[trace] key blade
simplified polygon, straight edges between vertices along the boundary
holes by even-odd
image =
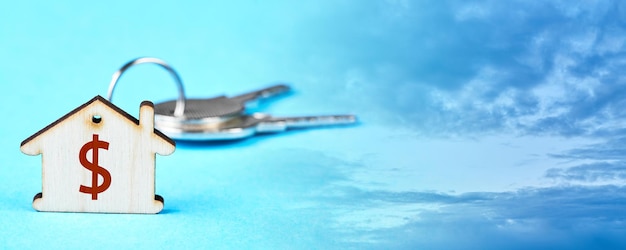
[[[329,115],[327,116],[310,116],[296,117],[274,118],[268,117],[263,119],[257,124],[256,129],[257,132],[262,133],[281,132],[290,129],[299,129],[317,127],[325,126],[348,125],[356,123],[356,116],[352,115]]]
[[[242,103],[250,102],[250,101],[263,99],[272,97],[289,91],[291,89],[287,85],[281,84],[276,85],[265,88],[251,92],[232,97],[229,98]]]
[[[357,119],[354,115],[307,116],[301,117],[274,118],[268,115],[259,113],[249,115],[244,115],[227,121],[214,124],[211,127],[206,124],[175,124],[179,126],[156,126],[159,130],[176,140],[191,141],[198,141],[235,140],[242,139],[253,136],[256,133],[272,133],[281,132],[290,129],[296,129],[309,128],[323,126],[348,125],[356,123]],[[161,122],[159,125],[168,125]]]

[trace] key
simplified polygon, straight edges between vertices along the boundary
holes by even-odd
[[[193,140],[216,140],[239,139],[251,136],[257,133],[270,133],[283,131],[288,129],[335,125],[351,124],[356,122],[356,117],[352,115],[318,116],[275,118],[261,113],[247,114],[245,108],[247,104],[275,96],[289,91],[289,87],[283,84],[279,84],[233,97],[220,96],[211,98],[199,99],[190,99],[186,98],[181,79],[176,71],[161,59],[149,57],[141,57],[130,61],[113,74],[112,79],[109,85],[108,100],[112,101],[113,92],[119,79],[125,71],[135,65],[149,63],[159,65],[169,72],[175,81],[178,89],[178,99],[155,104],[154,108],[155,114],[155,128],[163,132],[174,139]]]
[[[275,118],[265,114],[245,114],[245,108],[246,104],[276,96],[290,90],[288,86],[280,84],[232,97],[221,96],[204,99],[185,99],[185,109],[182,116],[175,116],[176,100],[155,104],[155,127],[174,139],[185,140],[219,140],[240,139],[248,137],[258,133],[270,133],[284,131],[289,129],[317,127],[322,126],[351,124],[356,122],[356,117],[352,115],[318,116]]]
[[[233,97],[220,96],[211,98],[197,99],[186,99],[185,104],[185,108],[183,112],[183,119],[174,115],[176,104],[176,100],[155,104],[155,118],[157,121],[168,122],[199,123],[222,121],[239,115],[244,112],[246,103],[269,98],[290,91],[289,87],[283,84],[279,84]]]
[[[158,128],[163,132],[176,139],[183,140],[227,140],[242,139],[259,134],[282,132],[291,129],[301,129],[325,126],[347,125],[356,123],[356,117],[352,115],[305,116],[301,117],[288,117],[276,118],[266,114],[256,113],[251,115],[244,115],[223,123],[218,124],[215,126],[205,126],[198,124],[190,124],[177,128]]]

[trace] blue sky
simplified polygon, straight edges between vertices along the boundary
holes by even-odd
[[[387,115],[381,119],[414,138],[400,149],[390,149],[390,155],[409,149],[429,149],[438,157],[423,157],[418,150],[408,166],[422,160],[423,165],[447,170],[433,170],[444,177],[435,179],[444,183],[432,192],[373,192],[358,190],[359,195],[372,197],[381,206],[366,215],[380,214],[383,207],[391,204],[399,210],[388,218],[396,218],[397,227],[389,227],[382,238],[405,233],[412,236],[399,241],[398,247],[425,246],[461,248],[470,245],[498,248],[609,248],[625,244],[620,235],[624,233],[624,197],[623,114],[622,107],[624,81],[620,70],[624,65],[624,5],[619,2],[603,1],[578,3],[570,1],[457,1],[433,2],[389,1],[386,10],[365,27],[380,31],[379,42],[372,42],[369,48],[386,45],[372,56],[376,62],[347,72],[348,87],[361,92],[364,98],[375,96],[379,101],[371,105]],[[450,189],[461,193],[450,194],[442,186],[457,187]],[[381,232],[373,229],[372,238]],[[429,141],[428,146],[422,144],[415,141]]]
[[[293,94],[267,105],[265,111],[281,115],[355,113],[362,123],[355,127],[302,131],[258,138],[232,144],[180,145],[173,157],[159,157],[158,191],[169,195],[170,212],[160,217],[138,219],[147,225],[176,228],[172,236],[156,234],[162,239],[181,240],[181,246],[212,246],[220,248],[323,248],[560,249],[623,248],[626,244],[625,133],[626,61],[626,4],[619,1],[467,1],[348,0],[298,2],[282,1],[207,3],[154,1],[81,3],[73,2],[0,4],[0,59],[0,81],[15,92],[0,101],[6,114],[17,122],[4,125],[2,134],[8,139],[0,158],[7,165],[29,165],[15,170],[4,168],[0,212],[28,221],[11,236],[0,237],[3,244],[27,242],[19,233],[35,228],[39,239],[51,240],[51,245],[80,246],[80,241],[48,233],[37,221],[46,220],[62,234],[72,234],[90,228],[87,223],[108,221],[101,216],[33,214],[28,200],[40,189],[39,159],[21,155],[16,149],[20,141],[97,94],[104,95],[112,73],[127,60],[144,55],[160,57],[171,63],[182,76],[189,96],[235,94],[277,81],[286,81],[294,87]],[[116,103],[133,115],[142,99],[158,101],[175,96],[175,88],[165,72],[140,65],[126,74],[116,90]],[[120,245],[136,244],[146,237],[108,228],[103,235],[118,236]],[[69,219],[85,222],[69,225],[62,224]],[[123,224],[130,231],[141,227]],[[184,172],[172,167],[184,165]]]

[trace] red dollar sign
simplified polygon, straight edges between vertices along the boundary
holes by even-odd
[[[97,200],[98,194],[107,190],[111,183],[111,176],[109,172],[104,168],[98,165],[98,149],[101,148],[108,150],[109,143],[105,141],[100,141],[97,134],[93,134],[93,140],[85,144],[81,149],[79,154],[79,158],[80,162],[84,167],[92,172],[92,187],[89,187],[81,185],[79,191],[83,193],[90,193],[92,196],[92,200]],[[92,162],[88,162],[86,155],[89,150],[93,151],[92,152]],[[103,181],[102,185],[98,185],[98,175],[103,175]]]

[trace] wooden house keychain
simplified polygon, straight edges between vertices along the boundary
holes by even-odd
[[[139,120],[100,96],[96,96],[21,142],[21,151],[28,155],[42,155],[42,192],[34,196],[33,208],[38,211],[67,212],[122,213],[138,213],[153,214],[158,213],[164,208],[163,197],[155,194],[155,154],[164,155],[172,154],[175,149],[175,142],[154,128],[154,104],[148,100],[140,104]],[[181,96],[184,96],[180,79],[176,73],[165,63],[153,58],[133,63],[155,63],[161,65],[173,75],[178,84]],[[180,107],[180,113],[184,108],[184,101]]]

